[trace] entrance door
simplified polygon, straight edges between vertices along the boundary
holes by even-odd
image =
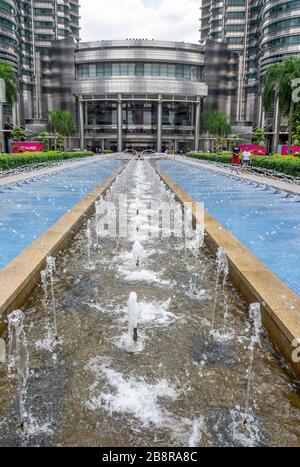
[[[134,143],[134,142],[132,143],[126,143],[126,149],[132,149],[139,152],[142,152],[147,149],[155,150],[154,144],[152,143],[144,143],[140,142]]]

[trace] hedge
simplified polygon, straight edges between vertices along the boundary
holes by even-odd
[[[200,153],[190,152],[185,155],[188,157],[192,157],[198,159],[211,161],[225,163],[231,163],[232,159],[232,155],[228,153],[215,154],[213,153]]]
[[[0,155],[0,170],[7,170],[18,167],[33,164],[47,163],[49,162],[60,161],[77,158],[81,158],[93,156],[95,154],[92,152],[76,152],[72,153],[58,152],[53,151],[45,153],[32,153],[14,154],[16,155],[8,154],[4,154]]]
[[[252,166],[274,171],[280,173],[296,177],[300,177],[300,158],[292,156],[285,156],[275,155],[273,156],[257,156],[252,158]],[[232,158],[231,154],[225,154],[199,153],[195,153],[191,152],[186,154],[187,157],[192,157],[198,159],[211,161],[223,163],[227,164],[231,164]]]

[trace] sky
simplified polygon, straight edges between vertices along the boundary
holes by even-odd
[[[199,28],[199,21],[201,0],[81,0],[81,37],[83,41],[88,41],[131,38],[136,39],[149,39],[183,41],[187,42],[198,43],[200,37]]]

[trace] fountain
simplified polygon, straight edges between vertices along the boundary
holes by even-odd
[[[145,251],[143,247],[139,241],[136,241],[133,246],[132,251],[131,253],[133,257],[137,267],[140,267],[142,264],[145,258]]]
[[[8,316],[9,347],[9,351],[8,374],[10,378],[14,378],[14,374],[16,371],[18,382],[19,412],[19,418],[20,422],[19,427],[20,431],[24,431],[26,427],[27,414],[25,406],[27,395],[27,384],[29,376],[29,356],[26,336],[24,330],[24,324],[25,314],[20,310],[16,310]]]
[[[87,241],[87,252],[88,258],[87,269],[92,271],[93,270],[95,269],[95,266],[91,258],[92,244],[91,225],[91,220],[89,219],[87,223],[86,233]]]
[[[42,286],[44,293],[44,298],[43,303],[46,310],[50,304],[53,316],[53,320],[54,340],[58,342],[58,329],[57,322],[56,303],[54,289],[54,275],[56,268],[55,259],[52,257],[47,257],[45,270],[41,272],[41,278]],[[50,300],[48,292],[49,284],[50,286]]]
[[[5,342],[3,338],[0,338],[0,364],[6,363],[6,346]]]
[[[194,281],[192,289],[192,293],[195,295],[197,295],[197,290],[198,292],[197,285],[198,274],[195,274]]]
[[[253,338],[245,326],[247,308],[233,287],[227,285],[228,264],[224,249],[219,250],[217,260],[203,249],[185,258],[185,237],[171,238],[153,235],[144,240],[139,235],[107,236],[101,243],[101,262],[97,263],[93,247],[97,237],[92,230],[91,258],[101,275],[85,272],[76,266],[88,263],[86,224],[73,241],[72,248],[66,249],[59,268],[55,269],[55,261],[48,260],[42,288],[38,289],[24,309],[26,317],[26,336],[30,352],[30,377],[25,385],[21,382],[18,390],[16,351],[11,352],[10,371],[16,381],[2,377],[3,369],[0,364],[1,387],[0,396],[0,445],[53,446],[106,446],[110,445],[135,446],[145,445],[158,446],[240,446],[264,445],[273,442],[277,445],[299,445],[299,412],[297,396],[285,373],[277,368],[276,359],[266,344],[264,353],[257,350],[255,339],[258,322],[253,311]],[[110,194],[113,199],[122,186],[129,203],[128,214],[131,228],[135,229],[135,216],[140,216],[142,233],[147,219],[156,210],[145,210],[133,204],[137,197],[148,206],[151,202],[158,205],[166,198],[155,185],[150,185],[151,167],[145,161],[129,163],[126,176],[119,177]],[[54,339],[52,311],[57,303],[59,337],[65,348],[54,366],[49,350],[58,346]],[[225,316],[230,312],[228,323],[232,337],[223,331],[223,302]],[[16,426],[20,424],[18,394],[24,395],[20,405],[21,430],[16,433]],[[213,338],[209,338],[214,301]],[[254,378],[257,373],[264,391],[260,391]],[[254,347],[249,371],[246,378],[246,370],[249,364],[249,353]],[[49,332],[47,339],[42,341],[45,323]],[[151,270],[143,270],[150,257]],[[17,345],[12,341],[9,347],[13,349]],[[10,335],[16,331],[11,325]],[[280,416],[285,413],[284,424]],[[265,431],[270,433],[269,437],[264,436]]]
[[[139,306],[137,300],[137,295],[135,292],[131,292],[128,302],[127,306],[128,312],[128,328],[129,338],[133,337],[133,342],[137,342],[138,340],[138,323],[140,315],[140,311]]]
[[[96,226],[97,226],[103,212],[102,206],[104,201],[103,196],[101,196],[95,203],[96,222]],[[97,228],[96,227],[97,241],[96,247],[99,248],[100,246],[100,236]]]
[[[211,331],[211,337],[215,329],[216,310],[217,306],[218,298],[218,290],[221,273],[224,275],[223,286],[223,291],[225,310],[225,317],[227,312],[226,307],[227,309],[227,302],[226,298],[225,289],[227,279],[229,272],[229,267],[227,257],[224,249],[220,246],[217,253],[217,275],[215,289],[215,297],[212,316]]]
[[[245,410],[245,414],[244,423],[247,424],[249,415],[251,386],[253,378],[253,368],[255,348],[260,342],[260,336],[262,328],[262,324],[261,307],[260,303],[254,303],[250,305],[249,317],[253,324],[253,331],[250,342],[249,348],[250,356],[250,360],[248,370],[247,388]]]

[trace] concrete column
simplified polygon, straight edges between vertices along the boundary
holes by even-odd
[[[15,103],[12,108],[12,123],[14,127],[18,125],[19,125],[18,118],[18,114],[17,103]]]
[[[263,101],[261,91],[259,95],[258,108],[258,117],[257,126],[260,128],[264,128],[265,120],[265,112],[263,106]]]
[[[195,126],[195,150],[196,152],[199,151],[199,145],[200,131],[200,127],[201,109],[201,101],[200,97],[198,101],[196,104]]]
[[[34,118],[39,119],[41,119],[42,115],[42,101],[41,80],[41,60],[40,53],[36,52],[35,73],[35,101]]]
[[[258,100],[258,105],[257,122],[257,127],[261,127],[262,117],[262,97],[261,93],[259,93]]]
[[[5,152],[4,138],[4,134],[6,134],[1,130],[4,130],[4,126],[3,111],[3,104],[4,103],[0,102],[0,152]]]
[[[83,150],[85,149],[85,145],[84,130],[84,103],[83,101],[79,101],[79,117],[80,135],[80,149]]]
[[[158,107],[157,118],[157,152],[160,153],[161,153],[162,149],[162,95],[159,95]]]
[[[279,139],[279,135],[281,119],[279,102],[279,98],[277,94],[276,95],[275,100],[274,119],[274,132],[273,143],[273,147],[272,149],[273,153],[277,153],[278,149]]]
[[[264,130],[265,124],[265,112],[263,109],[262,114],[261,126]]]
[[[123,150],[123,136],[122,132],[123,126],[123,115],[122,100],[122,96],[120,93],[118,96],[118,104],[117,119],[117,123],[118,143],[118,152],[122,152]]]
[[[178,141],[177,138],[174,142],[174,149],[176,155],[178,152]]]
[[[103,137],[101,141],[102,143],[102,153],[104,153],[105,147],[105,140]]]

